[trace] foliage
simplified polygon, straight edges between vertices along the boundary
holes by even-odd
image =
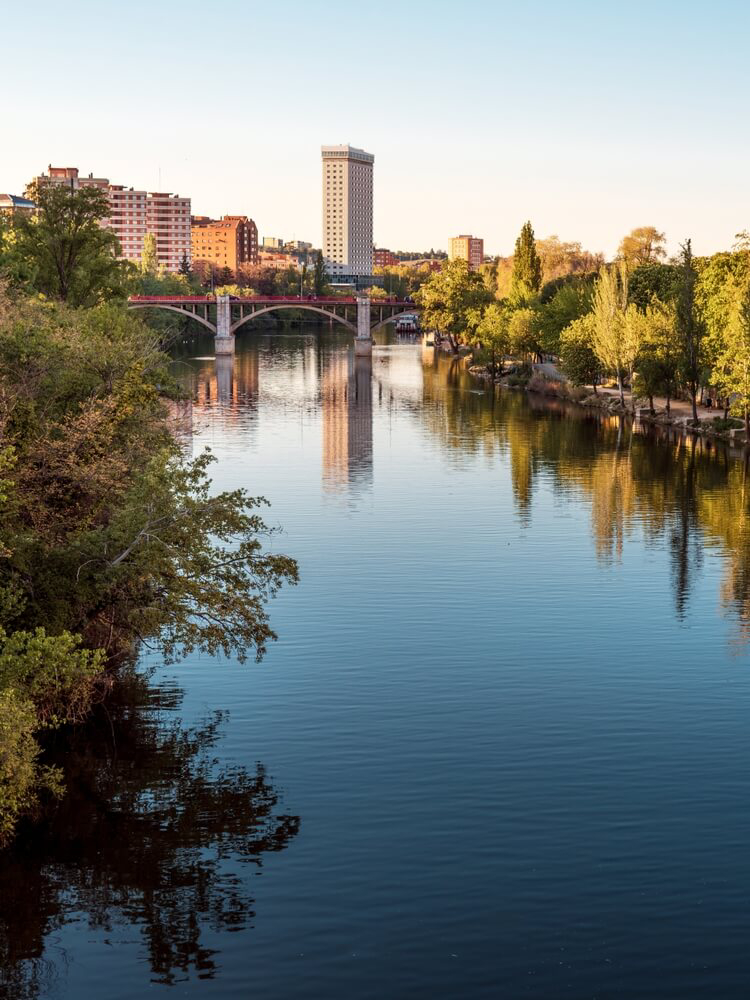
[[[601,364],[592,344],[594,340],[594,318],[591,312],[573,320],[562,332],[560,338],[560,356],[563,371],[574,385],[593,385],[595,393],[600,376]]]
[[[144,237],[140,265],[140,269],[143,274],[153,276],[157,274],[159,270],[159,265],[157,243],[156,236],[152,233],[147,233]]]
[[[462,260],[454,260],[445,265],[441,271],[433,273],[417,293],[416,300],[423,307],[422,324],[425,329],[434,329],[442,336],[447,338],[454,352],[458,351],[459,345],[471,341],[485,305],[489,303],[491,297],[479,273],[469,269],[467,262]]]
[[[655,227],[647,226],[633,229],[627,236],[623,237],[618,250],[618,258],[624,262],[630,271],[639,266],[656,263],[667,255],[664,246],[666,237],[664,233],[660,233]]]
[[[315,260],[312,277],[312,284],[313,294],[317,296],[324,296],[329,291],[329,280],[323,258],[322,251],[318,250]]]
[[[639,347],[636,376],[633,387],[634,393],[649,397],[652,413],[654,409],[653,396],[659,394],[666,396],[668,414],[670,409],[670,401],[675,394],[679,361],[679,354],[675,335],[676,311],[674,304],[666,304],[656,299],[642,311],[629,306],[629,320],[638,326],[637,339]]]
[[[128,263],[117,259],[119,248],[115,235],[101,224],[110,213],[106,194],[98,188],[83,188],[73,191],[59,186],[41,186],[31,194],[38,207],[34,215],[18,215],[13,222],[17,233],[16,253],[30,275],[29,285],[36,291],[76,307],[87,306],[109,299],[124,296],[126,280],[131,268]]]
[[[631,369],[637,356],[637,342],[638,328],[633,314],[627,314],[627,270],[623,264],[617,267],[603,268],[596,285],[593,298],[593,348],[604,370],[615,373],[619,388],[621,402],[624,406],[624,374]]]
[[[705,327],[697,305],[696,296],[697,274],[692,254],[691,242],[689,238],[681,247],[680,281],[676,307],[676,329],[680,355],[680,368],[682,380],[690,395],[692,404],[693,420],[697,422],[697,394],[702,380],[706,374],[706,360],[704,340]]]
[[[750,274],[741,281],[735,284],[733,301],[730,319],[726,332],[723,349],[717,359],[715,370],[716,381],[726,396],[733,398],[733,409],[744,417],[746,440],[750,444]]]
[[[521,307],[512,312],[509,322],[509,331],[510,350],[513,355],[522,357],[537,356],[541,355],[541,346],[539,341],[538,314],[536,310],[530,307]]]
[[[491,371],[494,376],[498,358],[502,361],[503,357],[509,353],[511,344],[509,330],[509,310],[502,304],[492,301],[483,311],[479,320],[475,323],[473,332],[474,342],[481,346],[482,350],[489,354]]]
[[[0,690],[11,690],[34,709],[34,729],[82,718],[107,681],[102,672],[126,661],[139,642],[155,643],[169,659],[196,648],[234,654],[241,661],[252,651],[260,658],[273,634],[265,607],[283,583],[296,581],[296,564],[284,556],[266,552],[261,541],[269,533],[258,511],[265,502],[239,491],[215,492],[208,477],[210,454],[187,461],[169,431],[165,397],[176,392],[156,336],[133,314],[113,305],[78,312],[54,303],[0,301],[0,429],[5,445],[0,461]]]
[[[592,302],[592,290],[590,284],[579,281],[574,283],[569,281],[561,286],[552,298],[539,308],[537,321],[539,341],[542,353],[559,356],[562,332],[575,320],[585,315],[590,311]]]
[[[520,234],[516,241],[514,253],[510,297],[515,304],[524,305],[529,303],[535,296],[541,287],[542,269],[542,264],[536,250],[534,235],[530,220],[523,225]]]
[[[643,311],[655,300],[667,303],[675,301],[679,292],[679,270],[675,265],[660,263],[648,263],[637,266],[629,276],[628,295],[629,301]]]

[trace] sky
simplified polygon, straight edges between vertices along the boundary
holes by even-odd
[[[485,253],[511,254],[520,226],[529,218],[538,238],[554,234],[611,257],[625,232],[649,224],[666,233],[671,253],[689,236],[698,255],[730,248],[737,232],[750,227],[748,96],[750,92],[750,3],[733,0],[631,0],[626,4],[587,0],[516,2],[501,0],[384,0],[372,5],[290,0],[277,3],[248,0],[78,0],[72,8],[55,0],[0,0],[3,23],[17,27],[14,45],[5,36],[0,67],[0,192],[17,193],[48,164],[70,166],[130,186],[190,195],[195,215],[247,214],[256,220],[260,235],[321,242],[320,145],[350,143],[375,154],[374,238],[377,246],[403,250],[447,249],[450,236],[467,232],[485,238]]]

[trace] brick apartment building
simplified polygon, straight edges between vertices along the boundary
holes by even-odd
[[[50,165],[47,173],[36,177],[29,187],[50,185],[67,186],[72,190],[94,186],[106,192],[109,202],[109,217],[101,222],[116,235],[121,247],[121,257],[136,263],[140,262],[143,250],[143,241],[146,234],[153,234],[156,239],[157,258],[159,266],[176,273],[185,258],[189,264],[191,258],[190,229],[191,199],[165,192],[150,192],[111,184],[108,178],[98,178],[91,175],[81,177],[77,167],[54,167]]]
[[[381,248],[375,248],[373,252],[373,265],[376,267],[385,267],[398,266],[401,262],[398,257],[389,250]]]
[[[245,216],[224,215],[219,221],[203,216],[193,216],[191,226],[192,261],[197,265],[203,263],[230,269],[235,276],[242,265],[256,265],[258,261],[258,234],[257,227],[253,220]]]

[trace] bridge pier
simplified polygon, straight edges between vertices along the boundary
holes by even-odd
[[[369,296],[358,291],[356,295],[357,309],[357,330],[355,340],[355,357],[362,357],[371,356],[373,341],[371,334],[370,323],[370,300]]]
[[[229,295],[216,295],[216,321],[215,352],[216,356],[233,356],[235,351],[235,338],[231,331],[231,307]]]

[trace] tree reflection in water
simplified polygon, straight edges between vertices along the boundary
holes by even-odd
[[[51,748],[50,753],[64,764],[69,793],[52,815],[37,827],[22,831],[18,847],[0,862],[0,996],[21,1000],[46,996],[59,974],[57,966],[43,957],[46,937],[69,921],[84,916],[93,930],[110,931],[120,924],[139,927],[147,952],[152,981],[169,984],[193,974],[210,979],[218,971],[217,951],[201,943],[205,932],[238,931],[251,927],[255,913],[241,864],[261,865],[265,852],[283,850],[299,829],[299,818],[277,812],[278,798],[261,765],[252,773],[242,768],[221,768],[212,754],[224,716],[219,712],[201,726],[186,728],[174,715],[183,697],[179,689],[152,686],[141,674],[128,677],[119,704],[109,706],[86,729],[67,735],[65,745]]]

